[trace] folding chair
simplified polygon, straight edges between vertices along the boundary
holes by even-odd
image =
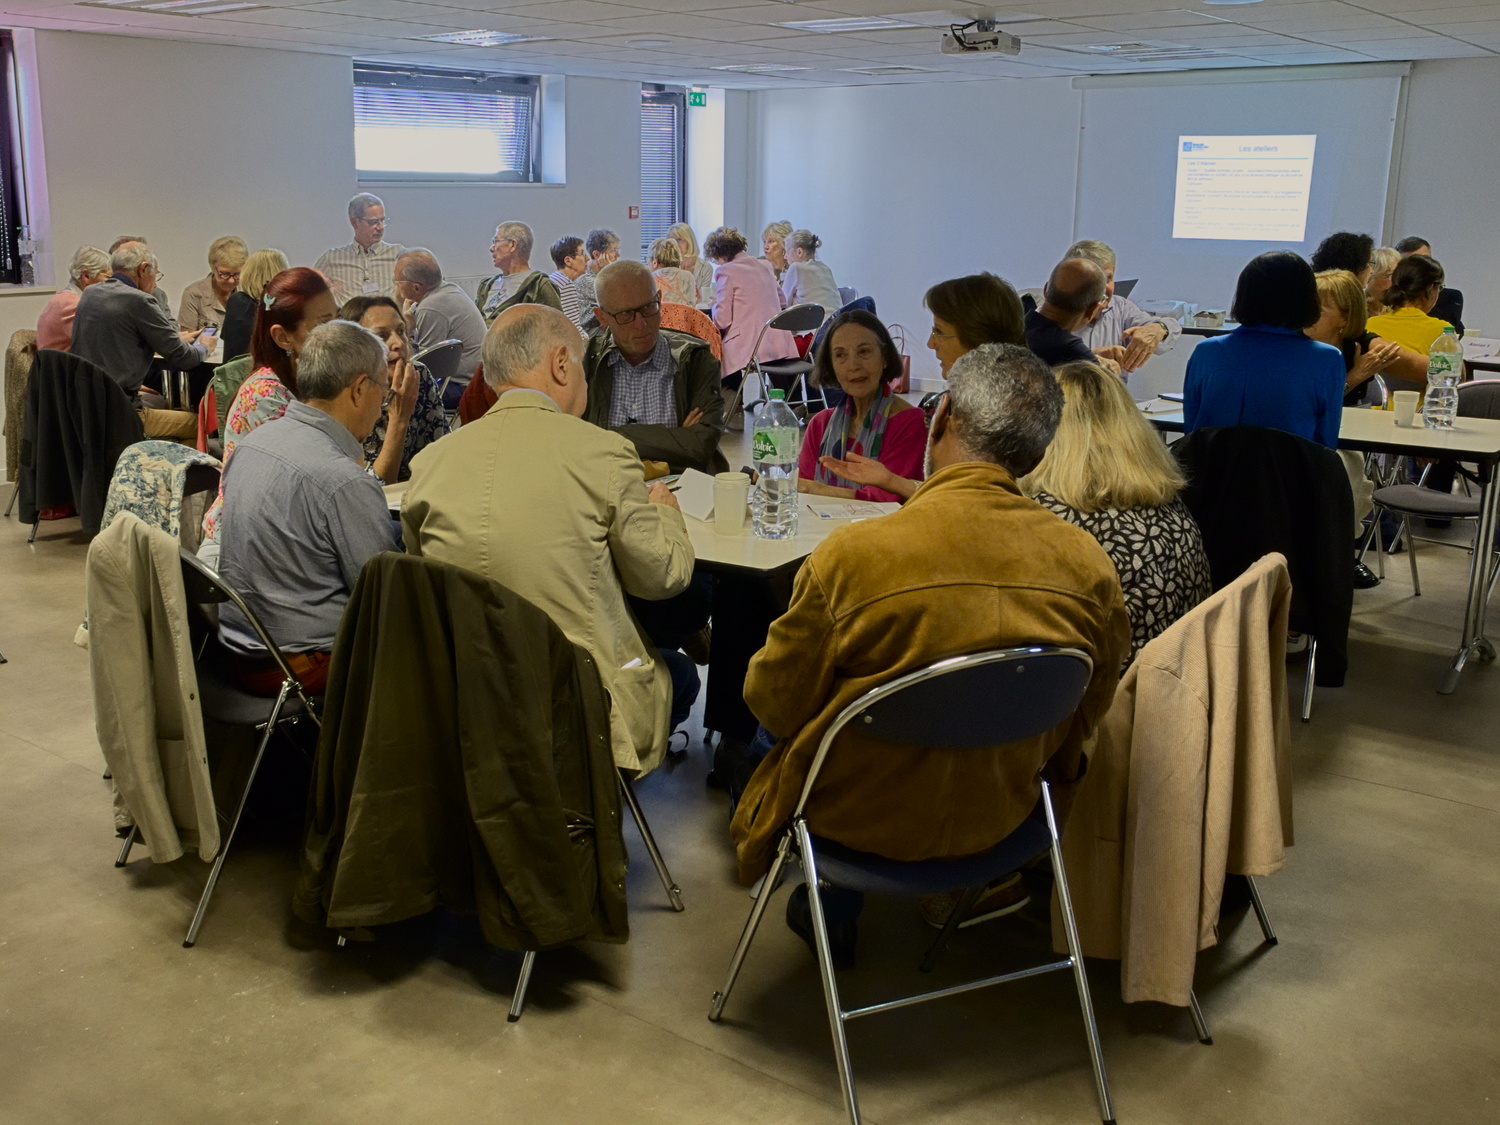
[[[413,365],[424,367],[429,376],[438,383],[439,397],[444,404],[444,410],[450,424],[456,411],[456,406],[451,411],[447,406],[446,393],[451,382],[456,377],[464,346],[463,341],[455,338],[442,341],[419,351],[410,358]]]
[[[842,305],[847,305],[859,296],[858,292],[855,288],[846,286],[839,286],[838,291]]]
[[[777,330],[799,333],[815,332],[824,323],[825,311],[823,306],[813,303],[790,306],[767,321],[757,337],[750,361],[744,370],[742,379],[726,414],[726,418],[733,418],[742,409],[746,389],[753,374],[759,382],[763,397],[765,381],[778,376],[790,380],[789,385],[801,387],[803,411],[806,412],[809,394],[806,376],[813,368],[813,361],[806,359],[789,359],[760,361],[756,356],[767,330]]]
[[[1032,816],[986,853],[962,859],[903,863],[855,851],[811,835],[805,809],[834,740],[845,727],[855,723],[864,735],[887,742],[923,745],[944,752],[981,751],[1035,737],[1052,729],[1073,714],[1089,682],[1093,662],[1083,651],[1049,645],[995,650],[943,660],[868,691],[841,711],[821,740],[798,802],[732,957],[724,986],[714,995],[708,1019],[718,1021],[770,899],[789,859],[796,855],[806,876],[817,955],[845,1108],[851,1125],[860,1120],[844,1025],[852,1019],[1045,973],[1072,969],[1083,1018],[1101,1119],[1111,1125],[1114,1117],[1048,785],[1040,781],[1042,821]],[[1065,960],[850,1010],[840,1004],[824,913],[817,887],[827,885],[863,892],[917,896],[965,890],[923,966],[928,969],[986,885],[1050,852],[1069,953]]]
[[[237,591],[226,585],[220,576],[186,549],[179,552],[188,604],[198,609],[198,624],[206,626],[202,640],[206,643],[216,631],[202,606],[231,603],[239,610],[285,677],[275,700],[256,696],[224,681],[201,658],[202,644],[195,645],[199,697],[204,717],[224,724],[250,727],[262,733],[250,770],[231,817],[218,810],[218,816],[227,826],[183,944],[185,948],[193,947],[270,739],[280,724],[297,720],[305,715],[321,726],[313,700],[287,662],[284,655]],[[114,866],[124,867],[138,835],[138,828],[131,827]]]

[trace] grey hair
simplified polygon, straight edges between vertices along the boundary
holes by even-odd
[[[73,255],[69,267],[70,278],[75,283],[81,283],[85,274],[96,274],[102,272],[110,272],[112,268],[112,257],[104,251],[96,247],[85,245],[78,248]]]
[[[370,206],[383,206],[383,201],[378,197],[369,193],[358,193],[351,198],[348,205],[348,215],[350,219],[363,219]]]
[[[149,241],[146,237],[138,235],[123,234],[116,237],[109,247],[109,253],[112,254],[124,244],[128,242],[138,242],[146,245]]]
[[[793,232],[792,224],[786,220],[772,221],[763,230],[762,238],[763,242],[772,237],[780,241],[785,245],[786,240]]]
[[[112,252],[110,259],[110,266],[113,272],[132,273],[144,264],[155,266],[156,260],[150,248],[143,242],[133,241],[124,243]]]
[[[335,320],[319,325],[308,335],[297,363],[297,395],[303,401],[325,401],[334,399],[360,376],[384,375],[387,364],[387,348],[375,333],[355,323]]]
[[[948,396],[955,435],[969,457],[998,464],[1018,478],[1032,471],[1039,464],[1059,425],[1065,401],[1061,388],[1050,368],[1029,349],[1015,345],[987,343],[979,346],[955,361],[948,374]]]
[[[482,353],[484,378],[487,384],[496,391],[511,385],[521,385],[517,379],[544,364],[550,350],[560,345],[566,346],[571,357],[577,358],[583,344],[577,330],[563,314],[548,306],[523,304],[515,307],[517,311],[496,322],[485,337]]]
[[[655,278],[648,266],[641,262],[628,259],[620,259],[598,272],[595,284],[597,301],[602,308],[605,300],[604,294],[606,289],[631,280],[644,280],[650,283],[654,292],[656,288]]]
[[[524,258],[529,260],[534,246],[534,236],[532,230],[527,224],[517,221],[504,221],[497,228],[496,237],[514,240],[519,254]]]
[[[815,258],[817,249],[821,247],[822,240],[804,228],[791,232],[785,243],[787,249],[801,249],[811,258]]]
[[[1108,245],[1100,241],[1086,239],[1075,242],[1065,254],[1063,258],[1084,258],[1092,261],[1108,272],[1116,268],[1116,255]]]
[[[398,259],[396,265],[397,274],[404,274],[407,280],[420,284],[429,289],[434,289],[442,284],[443,276],[441,268],[434,255],[428,250],[421,248],[413,248],[404,252]]]
[[[610,248],[619,243],[619,238],[615,232],[606,228],[596,228],[589,231],[585,239],[585,249],[592,259],[593,255],[607,253]]]

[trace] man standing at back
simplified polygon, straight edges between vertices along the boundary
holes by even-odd
[[[384,242],[383,237],[387,223],[383,202],[374,194],[358,193],[349,201],[348,217],[355,239],[349,244],[327,250],[314,264],[314,268],[328,279],[336,301],[340,305],[354,297],[379,295],[395,298],[394,274],[396,262],[404,249],[401,245]]]
[[[484,377],[500,398],[486,413],[416,456],[401,517],[408,552],[474,570],[518,593],[546,612],[570,639],[593,655],[610,698],[614,757],[618,767],[645,772],[662,760],[671,727],[685,718],[697,688],[693,666],[670,666],[649,646],[626,604],[626,594],[654,601],[680,594],[690,582],[695,558],[675,496],[661,484],[646,488],[640,459],[627,439],[582,421],[588,392],[580,361],[583,343],[576,329],[561,311],[525,304],[499,313],[485,340]]]

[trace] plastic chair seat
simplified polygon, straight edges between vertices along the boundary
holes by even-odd
[[[1480,511],[1480,498],[1447,493],[1413,484],[1402,484],[1384,487],[1375,491],[1372,498],[1374,503],[1397,512],[1446,518],[1477,518]]]
[[[881,894],[913,897],[950,892],[987,884],[1020,869],[1026,862],[1050,850],[1050,838],[1045,822],[1029,817],[1008,836],[988,851],[960,859],[904,862],[854,850],[820,837],[813,836],[819,876],[835,886],[870,894]]]
[[[227,681],[219,672],[200,663],[197,670],[201,707],[205,718],[224,724],[257,727],[268,721],[276,704],[276,698],[255,695]],[[306,707],[294,691],[288,696],[279,713],[278,720],[306,713]]]

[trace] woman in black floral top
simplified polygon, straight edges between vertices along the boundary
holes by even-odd
[[[1054,369],[1066,400],[1058,430],[1039,467],[1020,482],[1025,493],[1066,520],[1089,531],[1109,554],[1119,574],[1133,634],[1127,665],[1147,642],[1157,636],[1211,593],[1210,570],[1199,528],[1178,496],[1185,482],[1180,469],[1117,377],[1094,364],[1078,362]]]

